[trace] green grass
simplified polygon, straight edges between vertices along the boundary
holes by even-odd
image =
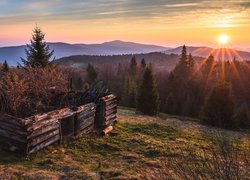
[[[119,109],[118,123],[115,127],[115,133],[102,137],[95,135],[89,135],[76,139],[64,141],[62,146],[51,146],[46,149],[28,157],[22,157],[16,154],[9,153],[0,148],[0,179],[6,177],[10,177],[18,179],[51,179],[56,178],[89,179],[139,179],[152,178],[159,179],[167,179],[171,178],[178,179],[183,176],[177,172],[181,170],[176,168],[179,163],[186,163],[189,168],[195,170],[201,167],[196,167],[195,162],[199,160],[204,149],[209,149],[218,145],[215,136],[217,134],[225,135],[231,139],[237,138],[237,141],[240,145],[238,151],[250,153],[244,143],[248,142],[250,135],[246,134],[209,128],[200,125],[195,122],[188,122],[176,120],[176,117],[159,118],[137,115],[132,109]],[[202,157],[204,161],[207,157]]]

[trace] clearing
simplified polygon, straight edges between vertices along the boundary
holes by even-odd
[[[132,110],[124,109],[120,109],[118,113],[118,123],[115,127],[114,133],[104,137],[94,135],[90,135],[79,138],[66,141],[61,146],[52,146],[33,155],[26,157],[4,151],[2,144],[0,148],[0,179],[68,179],[154,179],[190,179],[201,176],[207,178],[226,176],[230,178],[235,177],[239,177],[247,179],[250,177],[250,134],[246,133],[217,129],[201,125],[194,121],[179,120],[174,117],[163,115],[159,118],[138,115]]]

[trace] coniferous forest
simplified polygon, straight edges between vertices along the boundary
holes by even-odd
[[[53,82],[46,85],[56,87],[60,92],[64,92],[71,82],[71,88],[78,90],[86,90],[98,81],[102,81],[119,97],[119,105],[127,107],[136,108],[137,112],[142,114],[155,116],[161,113],[196,118],[209,125],[225,128],[232,128],[234,129],[250,127],[249,111],[250,101],[250,66],[248,62],[236,59],[221,60],[215,59],[212,54],[208,57],[201,60],[187,53],[186,46],[184,45],[177,64],[171,71],[163,66],[160,69],[155,67],[153,62],[143,58],[138,60],[134,55],[129,63],[125,62],[113,63],[107,63],[103,65],[96,66],[89,63],[84,67],[73,67],[63,65],[53,60],[53,50],[50,50],[44,39],[44,35],[40,28],[36,27],[31,41],[31,45],[28,45],[26,51],[27,59],[21,59],[23,64],[21,64],[16,67],[9,67],[6,60],[1,67],[1,93],[2,103],[2,108],[11,113],[17,115],[25,116],[37,112],[43,111],[45,107],[41,102],[46,101],[46,107],[50,107],[53,103],[54,94],[48,94],[45,92],[47,87],[37,89],[33,86],[37,83],[37,88],[42,86],[44,79],[53,78]],[[22,98],[26,93],[34,95],[35,96]],[[23,112],[23,106],[25,106],[27,112]],[[34,105],[39,107],[34,109]]]

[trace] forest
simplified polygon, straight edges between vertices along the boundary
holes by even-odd
[[[194,57],[187,53],[185,44],[180,55],[164,55],[160,53],[153,53],[146,55],[126,55],[108,56],[101,61],[101,56],[79,56],[64,58],[58,60],[52,59],[54,51],[50,51],[49,47],[44,40],[44,35],[40,29],[36,27],[30,44],[26,49],[27,59],[22,59],[23,64],[21,64],[16,67],[9,67],[7,60],[1,65],[0,84],[1,111],[17,116],[25,117],[37,113],[65,106],[64,94],[70,89],[85,91],[94,84],[101,81],[119,97],[119,105],[127,107],[136,108],[137,112],[147,115],[156,116],[161,113],[197,118],[204,123],[218,127],[235,129],[250,128],[249,108],[250,104],[250,66],[248,62],[234,58],[226,60],[216,60],[212,54],[207,58]],[[69,63],[76,63],[85,57],[87,57],[82,66],[74,67]],[[131,57],[129,61],[125,60]],[[124,59],[124,61],[118,59]]]
[[[232,59],[224,60],[215,59],[212,53],[209,57],[201,59],[188,54],[184,45],[181,54],[177,56],[178,60],[175,66],[172,70],[165,64],[166,67],[164,71],[164,63],[160,64],[155,55],[156,65],[151,57],[149,61],[142,56],[133,56],[129,62],[123,62],[119,61],[115,63],[108,63],[100,65],[99,63],[86,63],[86,67],[75,68],[75,70],[81,71],[85,75],[83,79],[75,73],[75,87],[80,89],[92,82],[100,80],[104,81],[108,86],[119,97],[121,106],[136,108],[141,113],[151,115],[156,115],[160,112],[168,114],[191,117],[201,119],[203,123],[219,127],[236,129],[241,128],[249,128],[250,122],[249,116],[250,96],[249,92],[250,88],[250,67],[249,62],[232,57]],[[69,62],[70,57],[62,60]],[[148,102],[149,107],[145,107]],[[59,63],[61,66],[64,62]],[[175,60],[175,55],[172,55]]]

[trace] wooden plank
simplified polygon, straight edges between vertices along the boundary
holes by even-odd
[[[113,130],[113,126],[109,126],[103,130],[101,134],[103,135],[103,136],[108,134],[109,133]]]
[[[30,154],[42,149],[60,140],[60,136],[58,135],[57,135],[53,137],[34,147],[35,148],[31,148],[28,152]]]
[[[111,99],[107,101],[105,101],[106,106],[110,105],[111,104],[117,104],[117,99]]]
[[[115,118],[113,119],[111,119],[107,121],[104,123],[106,125],[104,126],[113,125],[117,122],[117,119]]]
[[[106,101],[110,99],[116,98],[116,96],[112,94],[110,95],[104,97],[103,96],[101,100]]]
[[[59,129],[57,129],[52,131],[51,131],[44,134],[40,136],[38,136],[35,138],[29,140],[28,143],[28,147],[32,147],[45,141],[51,138],[52,137],[57,136],[55,135],[59,135],[60,131],[59,133]]]
[[[23,131],[25,131],[25,128],[21,126],[14,125],[10,123],[2,121],[0,121],[0,127],[2,127],[6,126],[10,128],[12,128],[12,130]]]
[[[81,123],[79,129],[82,130],[88,127],[93,124],[94,124],[94,118],[90,118],[89,120],[84,123]]]
[[[92,125],[79,132],[78,136],[85,135],[83,134],[88,134],[92,132],[93,132],[94,128],[94,125]]]
[[[97,106],[93,103],[91,103],[78,107],[78,111],[75,111],[78,113],[82,111],[83,111],[94,108]]]
[[[116,118],[117,114],[115,113],[116,114],[112,114],[110,115],[105,117],[105,121],[107,121],[111,119]]]
[[[105,111],[105,116],[108,116],[112,114],[116,114],[117,112],[117,108],[116,107],[107,111]]]
[[[0,121],[9,123],[17,126],[22,127],[24,126],[23,123],[24,120],[19,118],[14,117],[6,114],[0,114]]]
[[[29,135],[28,134],[27,139],[29,139],[33,138],[37,136],[39,136],[47,132],[57,129],[59,129],[60,125],[60,124],[59,122],[55,122],[57,123],[50,124],[44,127],[41,127],[41,128],[34,131]]]
[[[87,113],[81,113],[77,114],[77,118],[80,119],[88,117],[93,116],[95,115],[95,111],[91,111]]]
[[[8,131],[17,135],[19,135],[23,137],[26,137],[27,135],[27,134],[24,130],[20,130],[14,129],[13,128],[8,126],[9,125],[5,125],[3,126],[2,124],[0,129],[2,129]]]
[[[1,129],[0,130],[0,136],[6,137],[7,138],[12,139],[18,142],[25,143],[27,142],[26,138],[25,138],[22,136],[16,134],[7,130]]]
[[[57,123],[59,122],[58,119],[54,118],[53,119],[49,119],[46,121],[44,121],[34,122],[31,126],[27,127],[27,131],[30,132],[30,131],[34,131],[45,126],[49,126],[47,125]]]
[[[112,104],[110,105],[105,107],[105,111],[107,111],[116,107],[117,107],[117,104]]]

